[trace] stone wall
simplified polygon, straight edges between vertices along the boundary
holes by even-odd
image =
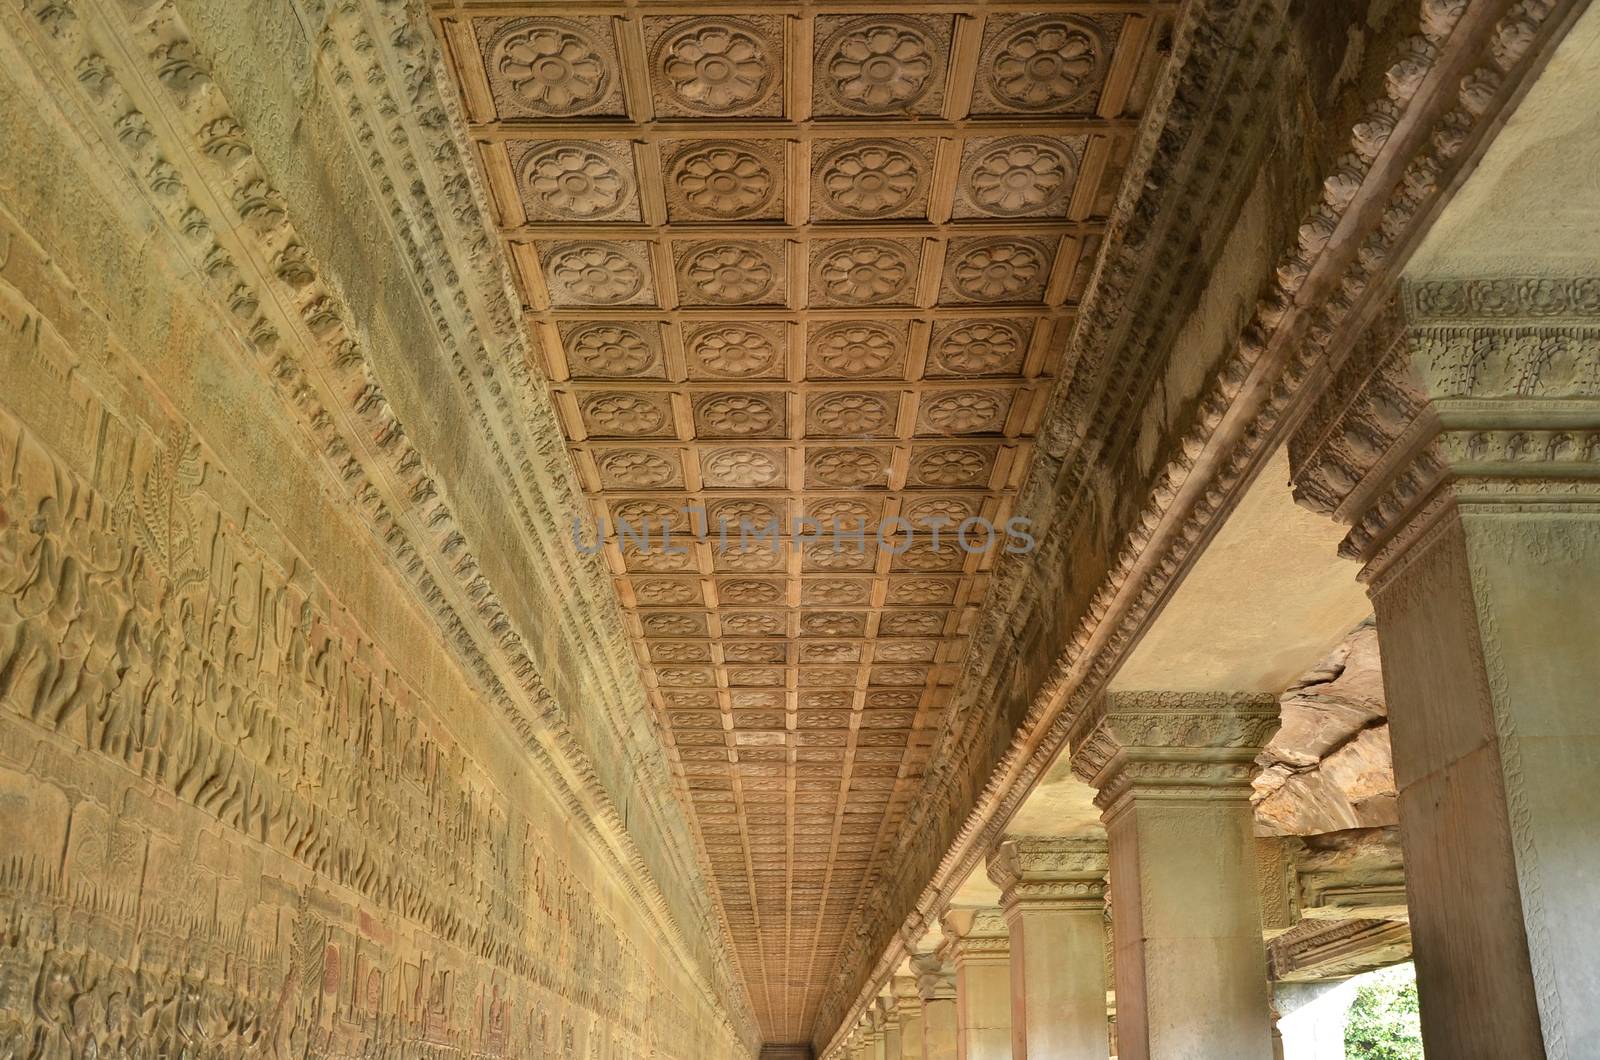
[[[151,83],[115,79],[134,42],[91,32],[91,6],[28,2],[0,17],[0,1056],[721,1058],[752,1055],[736,1002],[713,981],[713,924],[671,914],[691,903],[664,902],[552,730],[512,714],[447,637],[415,580],[464,555],[461,545],[405,563],[409,515],[363,499],[398,489],[421,501],[416,484],[376,475],[351,496],[362,441],[381,450],[402,431],[358,351],[368,336],[321,296],[286,305],[285,294],[313,283],[316,260],[288,229],[297,208],[245,171],[226,210],[197,178],[204,158],[224,159],[236,174],[251,149],[235,124],[186,157],[174,150],[170,121],[148,95],[158,80],[194,101],[199,60],[170,40],[152,53]],[[277,287],[263,287],[240,221],[277,242]],[[54,47],[85,55],[60,78]],[[346,396],[349,408],[318,403],[322,393]],[[396,445],[395,468],[421,458]]]

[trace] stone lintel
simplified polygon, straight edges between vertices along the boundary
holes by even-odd
[[[992,882],[1002,890],[1001,905],[1009,919],[1020,910],[1063,909],[1099,909],[1104,903],[1109,857],[1106,841],[1100,837],[1050,837],[1018,836],[1005,839],[987,858],[987,872]]]
[[[1451,506],[1503,511],[1533,506],[1600,507],[1600,278],[1488,278],[1410,280],[1354,347],[1289,443],[1295,497],[1304,506],[1351,526],[1340,554],[1367,564],[1362,580],[1374,580]]]
[[[1081,722],[1070,760],[1074,773],[1097,789],[1096,804],[1106,812],[1127,794],[1167,798],[1249,797],[1255,757],[1279,726],[1277,695],[1265,693],[1142,691],[1106,693]]]

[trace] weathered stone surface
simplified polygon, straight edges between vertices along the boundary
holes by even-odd
[[[1367,624],[1356,631],[1317,668],[1284,694],[1280,701],[1282,726],[1257,759],[1261,771],[1253,781],[1258,835],[1306,835],[1397,823],[1393,769],[1376,629]]]

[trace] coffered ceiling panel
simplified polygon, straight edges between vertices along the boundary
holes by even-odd
[[[932,529],[980,519],[1002,526],[1032,454],[1032,439],[1091,267],[1174,5],[1133,0],[1004,2],[579,2],[436,0],[434,22],[460,89],[470,133],[594,521],[656,528],[651,540],[612,535],[603,547],[763,1032],[770,1042],[807,1041],[863,889],[887,865],[903,815],[922,785],[995,556],[932,540]],[[798,518],[866,532],[811,541],[789,532]]]

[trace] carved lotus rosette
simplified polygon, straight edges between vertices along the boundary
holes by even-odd
[[[782,111],[782,20],[769,17],[744,18],[711,16],[692,18],[645,18],[645,28],[650,44],[651,71],[657,113],[693,117],[747,115],[778,116]]]
[[[879,239],[855,239],[823,243],[814,250],[811,268],[811,294],[813,303],[819,305],[882,305],[905,304],[912,298],[919,265],[919,245],[911,241]]]
[[[1049,137],[1017,136],[995,139],[975,139],[966,143],[956,217],[1064,217],[1076,180],[1085,138],[1075,138],[1071,141]]]
[[[644,244],[636,242],[574,241],[541,248],[551,304],[562,306],[601,306],[643,304],[653,300]]]
[[[659,354],[661,343],[659,324],[652,322],[618,322],[603,321],[561,325],[560,333],[568,367],[575,378],[661,377],[665,375]]]
[[[892,15],[871,15],[846,19],[818,18],[816,31],[819,41],[814,79],[818,89],[814,110],[820,114],[876,115],[937,112],[942,95],[945,61],[948,45],[949,21]]]
[[[1068,15],[1049,15],[991,18],[985,37],[980,77],[972,107],[975,114],[1020,113],[1079,114],[1092,112],[1104,82],[1121,19],[1094,20]]]
[[[669,216],[675,219],[726,220],[768,218],[782,215],[782,166],[765,144],[757,141],[727,140],[700,141],[679,145],[663,145],[671,154],[666,166]]]
[[[887,219],[925,215],[931,167],[928,142],[919,140],[866,139],[818,143],[812,178],[815,214],[822,219]]]
[[[630,144],[620,141],[559,141],[545,144],[534,143],[511,145],[510,154],[525,212],[530,220],[561,220],[578,221],[616,219],[640,220]]]
[[[475,20],[489,83],[499,114],[509,117],[564,117],[588,114],[620,116],[623,112],[620,85],[612,72],[618,67],[608,19],[539,17],[502,20]]]
[[[786,428],[786,403],[784,394],[750,391],[704,394],[694,401],[693,413],[697,436],[708,438],[735,438],[782,437]]]
[[[690,244],[680,250],[677,268],[680,289],[684,303],[703,305],[754,305],[779,303],[783,298],[784,258],[781,244],[742,240],[714,240]]]
[[[943,301],[992,303],[1025,303],[1043,301],[1054,257],[1054,248],[1042,240],[1010,236],[993,236],[981,238],[952,241],[946,256]]]
[[[769,376],[781,370],[783,345],[776,333],[768,327],[752,323],[715,322],[689,327],[685,336],[685,346],[693,376],[752,378]]]
[[[855,378],[870,378],[896,375],[902,369],[907,339],[904,328],[888,323],[873,321],[840,321],[820,326],[811,332],[808,342],[808,374],[824,376]]]

